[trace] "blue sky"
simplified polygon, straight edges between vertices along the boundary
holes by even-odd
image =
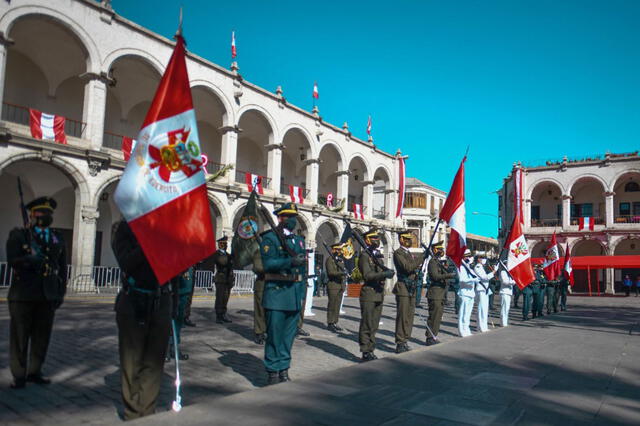
[[[200,0],[113,0],[113,8],[121,15],[169,38],[175,32],[179,5],[184,4],[184,33],[191,51],[227,68],[230,62],[230,32],[236,30],[239,68],[244,78],[272,92],[281,84],[288,101],[310,111],[313,80],[319,81],[320,99],[318,103],[324,120],[340,126],[346,120],[355,135],[365,139],[367,115],[373,115],[373,134],[377,145],[392,154],[399,148],[408,156],[407,173],[447,192],[467,144],[471,146],[466,171],[467,231],[495,237],[497,218],[487,215],[471,215],[472,211],[496,214],[498,189],[515,161],[536,165],[550,159],[637,150],[640,145],[640,1],[541,0],[393,1],[333,1],[318,2],[246,0],[239,2]]]

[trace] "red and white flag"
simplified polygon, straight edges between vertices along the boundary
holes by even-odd
[[[464,252],[467,246],[466,239],[466,221],[465,200],[464,177],[464,164],[466,160],[466,155],[462,160],[446,200],[439,214],[439,218],[447,223],[451,229],[448,242],[446,253],[454,262],[460,268]]]
[[[67,142],[66,135],[64,130],[66,118],[65,117],[44,113],[38,110],[33,109],[29,109],[30,115],[30,128],[32,137],[44,140],[52,140],[65,145]]]
[[[258,194],[263,195],[262,176],[250,173],[245,173],[245,181],[247,185],[249,193],[255,190]]]
[[[507,239],[508,256],[507,261],[507,269],[520,289],[524,288],[536,279],[531,262],[531,254],[522,231],[522,223],[520,219],[518,211],[516,211],[516,215],[512,224],[511,230]]]
[[[124,156],[124,160],[128,162],[135,148],[136,143],[135,139],[124,136],[123,135],[122,142],[122,148],[121,148]]]
[[[353,213],[355,218],[357,219],[364,220],[364,216],[363,209],[361,204],[355,204],[354,202],[353,207]]]
[[[563,275],[568,279],[571,286],[574,286],[574,276],[571,262],[571,258],[569,246],[568,241],[567,243],[565,253],[565,259]]]
[[[514,215],[518,214],[520,218],[521,224],[524,224],[523,201],[522,191],[523,185],[523,175],[522,170],[519,166],[514,169]]]
[[[404,201],[405,195],[405,159],[402,157],[398,157],[398,168],[399,166],[398,174],[399,178],[398,187],[398,200],[396,212],[396,217],[400,217],[403,212]]]
[[[302,204],[304,201],[304,189],[305,188],[292,185],[289,185],[289,190],[291,201],[298,204]]]
[[[313,91],[313,97],[314,99],[318,99],[319,98],[319,94],[317,82],[314,82]]]
[[[201,152],[185,58],[184,39],[178,35],[175,48],[138,135],[136,152],[127,164],[114,195],[115,202],[134,233],[158,281],[161,285],[213,253],[215,240],[201,159]]]
[[[555,231],[550,243],[545,253],[545,259],[543,263],[543,267],[544,273],[547,279],[552,281],[557,279],[561,272],[561,266],[559,260],[559,246],[556,239]]]
[[[367,133],[370,137],[371,136],[372,124],[372,120],[371,116],[368,117],[367,128]]]
[[[595,222],[593,217],[580,217],[579,220],[579,230],[583,230],[583,229],[587,228],[591,231],[593,231],[595,226]]]
[[[334,197],[332,193],[328,193],[326,197],[326,206],[330,208],[334,207],[333,206],[333,201]]]
[[[232,31],[231,48],[231,53],[232,59],[235,59],[237,55],[236,43],[235,38],[235,31]]]

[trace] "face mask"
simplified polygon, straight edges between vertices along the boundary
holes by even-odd
[[[380,242],[377,240],[371,240],[370,247],[374,249],[376,249],[380,246]]]
[[[294,217],[288,217],[283,223],[283,227],[288,230],[292,232],[295,228],[297,224],[297,219]]]
[[[471,263],[471,258],[464,258],[464,262],[468,264]]]
[[[54,218],[50,215],[45,215],[43,216],[39,216],[35,218],[35,225],[39,227],[44,228],[49,227],[52,223]]]

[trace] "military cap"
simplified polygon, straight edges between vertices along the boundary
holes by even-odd
[[[279,216],[282,215],[298,215],[298,209],[295,203],[291,202],[287,202],[289,203],[284,203],[280,208],[276,209],[273,213]]]
[[[338,249],[342,247],[342,243],[334,243],[336,244],[332,244],[331,247],[333,249]]]
[[[472,257],[472,254],[470,250],[469,249],[465,249],[463,257]]]
[[[227,242],[228,240],[228,235],[227,237],[226,235],[222,237],[217,240],[218,243],[223,242]]]
[[[445,241],[441,240],[437,242],[432,244],[433,249],[444,249],[444,242]]]
[[[399,236],[399,237],[404,238],[413,238],[414,236],[414,234],[409,230],[405,230],[398,232]]]
[[[475,257],[480,258],[487,258],[486,252],[482,251],[476,251],[475,253]]]
[[[46,197],[40,197],[32,201],[25,206],[26,209],[32,212],[35,211],[46,211],[53,212],[57,206],[57,202],[53,198],[44,196]]]
[[[380,237],[377,229],[376,228],[372,228],[364,234],[364,237],[373,238],[378,238]]]

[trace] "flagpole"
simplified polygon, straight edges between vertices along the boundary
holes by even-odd
[[[173,334],[174,351],[176,371],[175,385],[176,389],[176,395],[174,400],[172,406],[173,411],[177,412],[181,411],[182,406],[181,403],[180,389],[181,383],[179,367],[179,353],[177,336],[176,329],[176,322],[173,318],[171,321]]]

